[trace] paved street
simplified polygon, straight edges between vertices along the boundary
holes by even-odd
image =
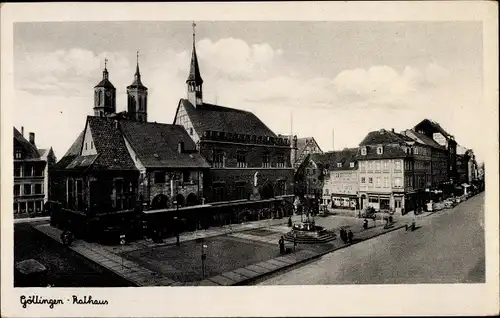
[[[32,226],[33,224],[24,223],[14,225],[14,260],[17,262],[29,259],[34,259],[40,262],[47,267],[47,282],[56,287],[122,287],[131,286],[128,282],[111,272],[106,270],[83,257],[73,252],[35,230]]]
[[[316,284],[384,284],[413,283],[479,283],[485,281],[485,244],[483,224],[484,220],[484,192],[451,209],[440,211],[429,217],[417,220],[420,227],[414,232],[399,230],[326,255],[316,261],[260,282],[263,285]]]

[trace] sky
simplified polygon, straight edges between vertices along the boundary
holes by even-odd
[[[482,101],[483,54],[482,49],[482,24],[478,22],[232,22],[196,21],[196,47],[203,81],[204,102],[252,111],[276,133],[297,135],[301,137],[314,137],[324,151],[357,146],[368,132],[384,128],[399,131],[411,128],[425,118],[437,121],[465,147],[473,149],[480,160],[488,152],[482,139],[481,122],[487,110]],[[52,146],[59,160],[83,129],[86,115],[93,115],[93,87],[101,80],[104,58],[108,59],[109,78],[117,90],[117,111],[126,110],[126,86],[132,84],[138,50],[142,82],[149,88],[148,107],[148,120],[172,124],[179,98],[186,98],[186,83],[192,46],[192,22],[152,22],[70,22],[18,23],[14,24],[14,86],[15,90],[14,127],[24,126],[25,136],[32,131],[36,133],[36,143],[41,148]]]

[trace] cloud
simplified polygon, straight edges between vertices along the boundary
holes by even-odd
[[[250,45],[241,39],[229,38],[226,38],[213,42],[209,39],[203,39],[197,43],[197,49],[198,57],[204,62],[203,65],[209,73],[213,73],[217,76],[221,76],[234,79],[247,79],[265,76],[267,72],[267,68],[272,64],[275,58],[283,54],[283,50],[279,49],[273,49],[268,43],[252,44]]]

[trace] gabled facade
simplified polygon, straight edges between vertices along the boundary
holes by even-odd
[[[20,132],[14,127],[13,153],[14,169],[13,210],[15,218],[22,217],[27,217],[34,214],[44,212],[44,205],[49,198],[50,189],[49,182],[49,174],[55,163],[56,159],[52,148],[46,149],[40,149],[36,146],[34,133],[29,133],[29,141],[24,136],[24,127]]]
[[[207,187],[205,188],[206,202],[222,202],[238,200],[259,199],[270,199],[280,196],[293,194],[293,169],[290,161],[291,151],[291,140],[277,135],[272,131],[256,116],[250,112],[223,106],[205,103],[203,99],[202,81],[195,45],[195,39],[193,33],[193,47],[189,74],[186,81],[187,98],[179,100],[173,125],[181,125],[196,145],[197,149],[210,165],[210,173],[205,176]]]
[[[292,150],[291,157],[291,162],[293,163],[293,167],[296,169],[298,168],[309,154],[322,154],[323,152],[319,145],[313,137],[306,137],[304,138],[297,138],[297,146]]]
[[[370,132],[359,145],[358,155],[360,208],[363,209],[370,206],[380,211],[389,211],[401,214],[405,214],[423,206],[425,186],[429,176],[428,170],[430,158],[430,150],[424,145],[416,142],[412,139],[404,135],[382,129],[382,130]]]

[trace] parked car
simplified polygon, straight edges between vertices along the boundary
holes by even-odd
[[[457,205],[456,200],[450,199],[448,199],[444,201],[444,207],[447,208],[452,208],[456,206]]]

